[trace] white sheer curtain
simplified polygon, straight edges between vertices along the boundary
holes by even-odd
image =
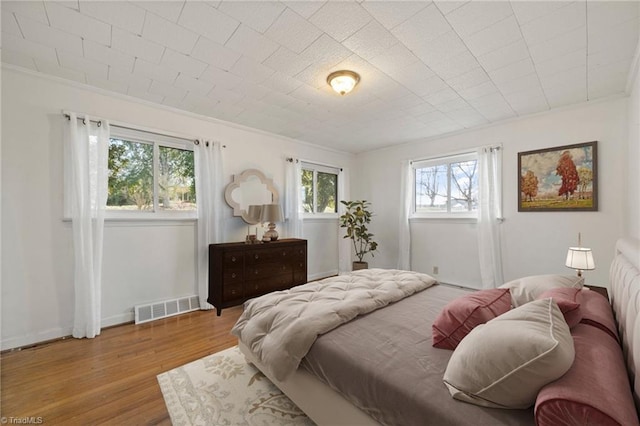
[[[70,214],[72,222],[74,253],[74,287],[75,297],[74,320],[72,335],[77,338],[92,338],[100,334],[101,326],[101,279],[103,244],[104,220],[107,196],[109,123],[105,120],[93,121],[86,115],[80,121],[75,113],[69,113],[65,131],[65,152],[68,171],[65,184],[66,212]]]
[[[501,187],[502,183],[501,168],[502,160],[501,147],[483,147],[478,150],[479,176],[479,198],[480,202],[478,216],[478,237],[480,268],[483,288],[493,288],[503,284],[502,254],[501,249],[500,226],[502,219],[502,202]]]
[[[339,274],[345,274],[351,272],[352,268],[351,245],[351,240],[349,239],[343,238],[346,233],[344,228],[341,228],[338,222],[338,266]],[[346,207],[339,201],[344,200],[346,201],[350,199],[349,188],[349,174],[347,168],[342,168],[338,177],[338,195],[340,198],[338,201],[338,214],[341,215],[345,213]]]
[[[398,260],[397,268],[403,270],[411,270],[411,252],[410,250],[411,242],[409,216],[411,212],[413,180],[412,166],[410,160],[405,160],[402,164],[401,172],[400,191],[399,226],[398,234],[399,238]]]
[[[198,218],[197,225],[197,284],[200,307],[203,311],[213,308],[207,301],[208,291],[208,256],[209,244],[222,242],[224,240],[222,220],[223,214],[223,177],[222,146],[220,142],[207,141],[202,139],[195,144],[195,164],[197,207]]]
[[[285,217],[286,221],[287,237],[292,238],[303,238],[303,212],[301,196],[302,194],[301,171],[301,163],[299,159],[295,158],[287,158],[286,163],[285,190]]]

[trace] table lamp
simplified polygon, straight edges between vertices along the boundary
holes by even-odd
[[[278,234],[274,227],[276,227],[275,222],[283,222],[283,212],[281,206],[278,204],[264,204],[262,207],[260,222],[264,223],[268,223],[269,230],[264,233],[263,239],[264,241],[264,237],[268,237],[272,241],[276,241],[278,238]]]
[[[591,248],[581,247],[581,236],[579,232],[578,239],[578,247],[570,247],[568,250],[565,266],[577,270],[577,275],[581,278],[583,270],[591,270],[595,269],[595,264]]]

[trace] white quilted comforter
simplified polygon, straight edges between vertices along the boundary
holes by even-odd
[[[278,380],[283,380],[296,370],[300,362],[310,349],[317,337],[356,317],[373,311],[430,287],[437,281],[429,275],[410,271],[377,269],[367,269],[298,286],[286,291],[274,292],[246,302],[243,313],[231,332],[241,340],[262,363],[267,373]]]

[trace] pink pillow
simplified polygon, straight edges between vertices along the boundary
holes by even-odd
[[[477,291],[453,300],[444,307],[432,325],[432,332],[433,346],[438,348],[454,350],[462,339],[474,328],[508,311],[511,306],[511,298],[509,289],[490,289]]]
[[[537,299],[542,299],[551,297],[557,304],[570,328],[572,328],[580,322],[583,316],[580,308],[581,304],[581,297],[582,291],[580,288],[560,287],[547,290],[540,294]]]
[[[617,330],[610,303],[603,295],[591,290],[583,290],[581,296],[582,300],[581,307],[581,311],[583,316],[581,323],[590,325],[599,328],[607,333],[618,342],[619,340]]]
[[[638,425],[638,419],[620,346],[612,339],[605,337],[605,331],[583,324],[578,324],[571,332],[574,339],[575,357],[573,365],[561,378],[544,386],[538,394],[535,407],[535,418],[537,426],[574,425]]]

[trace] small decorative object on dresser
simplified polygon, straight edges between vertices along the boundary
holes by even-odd
[[[208,302],[216,307],[217,315],[221,314],[222,309],[244,303],[248,299],[274,291],[287,289],[307,282],[307,241],[302,239],[283,239],[267,244],[224,243],[209,245],[209,289]]]

